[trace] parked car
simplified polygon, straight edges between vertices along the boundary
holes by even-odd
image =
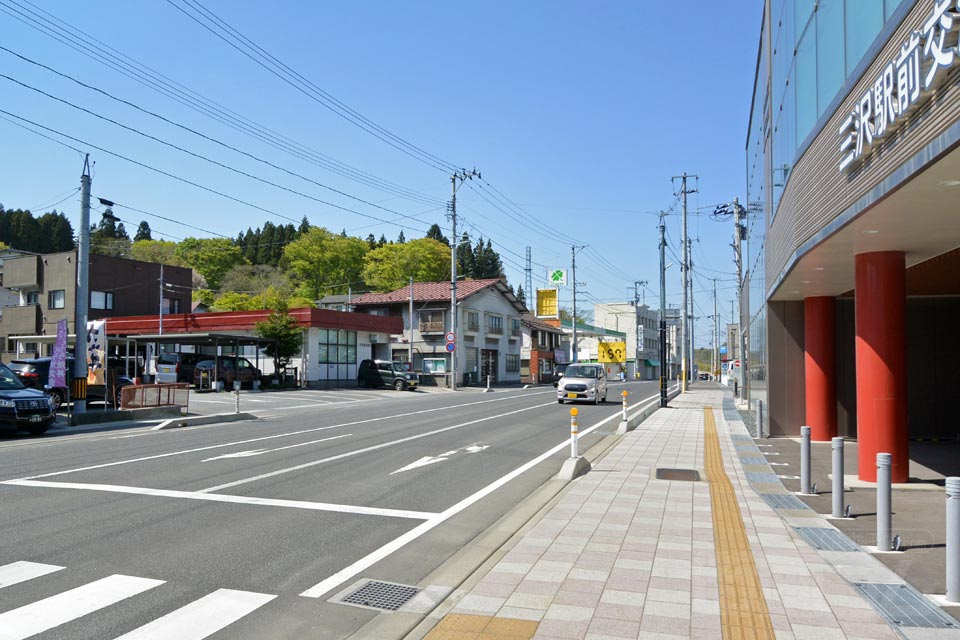
[[[194,371],[197,363],[203,360],[209,360],[214,357],[206,354],[190,353],[162,353],[157,358],[156,364],[157,378],[157,383],[175,383],[179,382],[194,383]]]
[[[212,383],[222,382],[225,389],[232,389],[234,382],[239,381],[242,386],[252,386],[253,381],[259,381],[263,373],[244,357],[220,356],[215,359],[209,355],[207,358],[197,362],[194,368],[194,378],[193,382],[196,388],[201,388],[201,380],[207,380]]]
[[[607,400],[607,383],[603,366],[599,364],[583,364],[571,363],[566,369],[564,375],[557,388],[557,397],[558,403],[562,404],[567,400],[573,401],[584,400],[598,404]]]
[[[53,396],[48,395],[38,389],[26,387],[15,373],[5,365],[0,364],[0,428],[16,431],[25,430],[34,435],[39,435],[47,431],[55,419],[55,409]]]
[[[406,369],[405,363],[397,363],[389,361],[365,359],[360,364],[358,368],[358,385],[362,387],[370,387],[389,386],[399,391],[406,390],[415,390],[419,382],[419,375]]]
[[[556,364],[554,369],[553,378],[553,386],[557,388],[559,382],[563,376],[568,366],[568,363],[564,363],[560,364]]]
[[[700,373],[698,377],[700,381],[701,380],[710,380],[710,374],[708,373]]]
[[[40,390],[48,394],[53,398],[56,411],[67,399],[67,389],[62,387],[49,387],[49,374],[52,357],[40,357],[42,358],[13,360],[9,364],[9,368],[25,387]],[[126,375],[119,374],[114,376],[111,400],[118,407],[120,403],[121,388],[134,384],[134,380]],[[89,386],[88,391],[88,399],[104,398],[106,394],[106,386]],[[75,365],[74,358],[68,356],[67,361],[68,382],[72,377]],[[122,362],[110,359],[110,371],[122,371]]]

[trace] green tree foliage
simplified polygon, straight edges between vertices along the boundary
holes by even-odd
[[[310,299],[315,300],[329,293],[345,293],[352,282],[359,282],[365,256],[369,250],[367,243],[363,239],[352,237],[342,237],[323,228],[311,227],[308,232],[284,248],[283,260],[289,271],[300,283],[298,293]]]
[[[398,236],[397,241],[398,244],[402,244],[406,242],[406,239],[404,234],[402,230],[401,230]]]
[[[152,240],[151,229],[147,221],[144,220],[139,223],[138,228],[135,235],[133,239],[134,242],[145,240]]]
[[[183,239],[178,245],[175,252],[175,256],[182,264],[190,267],[200,274],[206,281],[208,287],[212,289],[218,289],[223,276],[235,266],[244,263],[245,259],[240,250],[231,240],[223,238],[190,238]]]
[[[370,250],[378,248],[378,243],[374,235],[372,233],[367,235],[366,241]]]
[[[474,266],[475,262],[473,252],[471,248],[469,234],[463,233],[459,244],[456,251],[458,267],[458,275],[470,278],[474,277]]]
[[[503,268],[501,260],[498,253],[492,249],[491,241],[488,239],[485,245],[481,236],[473,250],[474,262],[472,277],[479,279],[496,278],[503,276]]]
[[[417,282],[447,280],[450,278],[450,259],[448,247],[436,240],[425,238],[402,243],[386,245],[368,253],[363,270],[363,279],[374,291],[391,291],[399,288],[408,283],[410,276]]]
[[[0,205],[0,241],[13,248],[41,253],[50,253],[73,250],[74,246],[74,232],[71,224],[64,214],[52,211],[37,218],[28,210],[5,210]]]
[[[131,247],[130,254],[132,258],[140,261],[178,266],[183,266],[176,256],[177,243],[171,241],[143,239],[134,242]]]
[[[246,260],[252,264],[264,264],[272,266],[278,266],[283,255],[284,247],[301,236],[301,231],[292,224],[278,226],[268,221],[264,223],[263,227],[255,230],[248,228],[246,232],[238,235],[236,242]]]
[[[261,308],[272,308],[276,306],[275,301],[278,297],[285,300],[292,294],[294,287],[288,275],[281,268],[268,265],[254,265],[242,264],[234,267],[221,278],[220,289],[224,292],[232,292],[245,293],[258,298],[263,302]]]
[[[444,235],[442,230],[438,224],[434,223],[429,229],[425,237],[433,239],[438,241],[449,246],[449,242],[448,238]]]
[[[255,326],[258,336],[276,341],[265,348],[266,354],[274,359],[275,368],[278,373],[282,373],[289,364],[292,358],[301,352],[303,340],[302,330],[295,319],[290,316],[285,306],[281,306],[273,311],[266,321],[258,322]]]
[[[212,304],[211,309],[218,312],[231,311],[252,310],[260,308],[256,297],[246,293],[228,292],[216,298]]]
[[[519,301],[526,306],[526,294],[522,286],[523,285],[518,285],[516,292],[516,296]]]

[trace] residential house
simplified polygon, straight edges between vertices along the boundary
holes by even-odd
[[[521,381],[525,383],[551,383],[556,365],[567,361],[566,353],[562,348],[562,330],[537,318],[531,314],[524,314],[521,318],[521,327],[522,337],[520,366],[521,376]]]
[[[450,315],[451,295],[449,282],[421,282],[386,293],[367,293],[353,298],[352,305],[356,311],[403,318],[404,332],[391,336],[390,344],[378,345],[374,357],[412,363],[413,370],[423,371],[424,384],[450,385],[454,359],[450,350],[455,349],[457,385],[493,382],[519,382],[521,366],[521,317],[527,310],[500,278],[460,281],[457,286],[457,329],[449,348],[447,337],[454,330]],[[413,322],[411,327],[411,305],[413,309]]]

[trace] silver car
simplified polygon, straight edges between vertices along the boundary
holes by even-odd
[[[567,400],[571,401],[584,400],[598,404],[607,400],[607,384],[603,366],[598,364],[574,364],[568,366],[557,387],[557,397],[558,403],[562,404]]]

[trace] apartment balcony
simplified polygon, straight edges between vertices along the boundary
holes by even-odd
[[[19,289],[35,289],[40,287],[41,279],[40,256],[35,256],[29,255],[5,260],[3,267],[4,286],[8,288]]]
[[[479,333],[480,329],[480,325],[479,322],[472,322],[468,321],[466,324],[465,331],[473,333]]]
[[[40,305],[36,304],[30,305],[4,308],[2,318],[2,325],[3,333],[7,335],[40,335],[42,318]]]
[[[420,321],[419,326],[419,332],[422,334],[441,334],[445,333],[445,326],[443,321]]]
[[[503,327],[494,327],[488,326],[486,329],[486,334],[492,336],[499,336],[503,335]]]

